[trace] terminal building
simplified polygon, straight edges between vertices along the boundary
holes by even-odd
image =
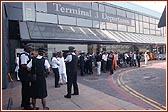
[[[124,2],[113,2],[109,3],[101,2],[3,2],[2,5],[2,76],[3,88],[7,88],[7,74],[8,72],[12,73],[14,71],[15,65],[14,66],[16,54],[23,44],[27,43],[31,43],[34,49],[41,47],[46,48],[48,53],[49,57],[51,57],[52,53],[56,51],[66,51],[70,45],[73,45],[78,52],[83,51],[91,53],[95,53],[102,50],[109,51],[111,50],[123,52],[131,52],[129,51],[143,52],[147,51],[148,52],[166,54],[166,27],[158,28],[158,24],[161,14],[161,13],[156,12],[134,4],[123,1]]]

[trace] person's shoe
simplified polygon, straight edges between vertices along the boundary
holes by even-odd
[[[79,95],[79,93],[72,93],[74,94],[70,94],[73,95]]]
[[[64,95],[65,98],[71,98],[71,96],[69,95]]]
[[[35,108],[32,109],[34,110],[39,110],[39,107],[35,107]]]
[[[55,88],[59,88],[60,86],[61,85],[56,85]]]
[[[45,108],[42,109],[44,110],[49,110],[49,107],[45,107]]]
[[[32,110],[34,109],[30,106],[26,107],[24,107],[24,110]]]
[[[66,82],[64,83],[62,84],[65,85],[68,83]]]
[[[22,103],[21,106],[22,107],[24,107]]]
[[[61,85],[63,85],[63,83],[58,84]]]

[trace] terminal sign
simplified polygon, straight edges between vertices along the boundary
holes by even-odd
[[[47,12],[50,13],[62,15],[74,17],[78,17],[82,18],[91,19],[107,22],[118,23],[120,24],[131,25],[131,20],[127,18],[116,16],[108,13],[100,12],[93,10],[85,8],[77,7],[78,6],[73,6],[65,4],[54,2],[55,3],[51,2],[48,2],[47,5]]]

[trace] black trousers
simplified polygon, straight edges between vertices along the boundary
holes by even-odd
[[[106,67],[107,61],[103,61],[103,70],[104,74],[106,71]]]
[[[75,94],[79,94],[78,86],[77,81],[77,72],[73,73],[67,73],[67,93],[68,91],[67,95],[70,96],[71,96],[72,84],[73,86],[74,92]]]
[[[21,81],[22,86],[21,90],[22,96],[22,104],[21,105],[25,108],[29,107],[30,105],[30,101],[31,91],[30,82],[28,81]]]
[[[84,63],[81,63],[80,66],[80,71],[82,77],[84,74]]]
[[[52,68],[55,75],[55,87],[58,86],[59,78],[60,80],[58,68]]]
[[[113,66],[112,68],[113,62],[111,61],[109,61],[108,64],[110,72],[110,76],[111,75],[115,72],[113,72]]]
[[[137,60],[138,63],[138,67],[140,67],[140,60]]]

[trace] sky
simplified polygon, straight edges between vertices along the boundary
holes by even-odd
[[[142,6],[149,9],[154,10],[158,12],[162,13],[164,9],[167,2],[168,1],[127,1],[141,6]]]
[[[160,13],[162,13],[167,3],[167,1],[113,1],[114,2],[128,2],[139,5],[140,6],[150,9],[156,11]],[[108,3],[113,2],[111,1],[107,1],[105,2],[110,2]]]

